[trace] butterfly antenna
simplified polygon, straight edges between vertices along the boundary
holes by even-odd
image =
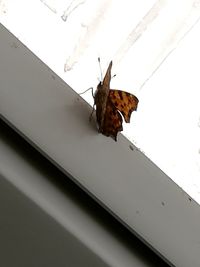
[[[102,69],[101,68],[100,57],[98,57],[98,60],[100,71],[101,83],[103,80]]]

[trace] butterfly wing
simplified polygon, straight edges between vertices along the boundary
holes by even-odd
[[[117,141],[117,133],[123,130],[122,123],[123,121],[121,116],[117,109],[112,103],[108,98],[108,100],[106,106],[106,111],[104,115],[104,121],[102,127],[99,128],[99,131],[103,134],[107,136],[111,136],[112,137]]]
[[[103,126],[104,119],[104,115],[106,111],[107,100],[109,95],[110,85],[111,76],[112,60],[109,65],[104,78],[103,81],[98,84],[97,89],[94,96],[94,104],[96,105],[96,109],[97,123],[99,124],[99,128]]]
[[[112,60],[109,65],[104,78],[102,84],[104,88],[106,88],[110,89],[111,74],[112,64]]]
[[[112,90],[112,88],[109,92],[109,99],[116,108],[118,110],[121,112],[126,122],[129,123],[130,121],[131,113],[135,110],[137,110],[137,106],[139,101],[137,97],[127,92],[119,90]]]

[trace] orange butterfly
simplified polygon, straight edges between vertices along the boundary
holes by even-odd
[[[139,101],[137,97],[131,94],[124,91],[118,90],[114,90],[110,89],[112,60],[109,65],[104,78],[103,81],[98,84],[97,89],[94,95],[94,104],[92,113],[93,113],[95,104],[96,106],[96,115],[97,123],[99,127],[99,132],[106,136],[111,136],[117,142],[117,133],[123,130],[122,122],[123,122],[121,114],[124,116],[125,122],[129,123],[132,111],[137,110],[137,106]]]

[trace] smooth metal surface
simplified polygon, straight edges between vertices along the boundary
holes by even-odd
[[[199,206],[144,155],[126,139],[121,134],[117,143],[110,139],[98,134],[94,125],[89,123],[88,119],[91,109],[77,94],[27,49],[1,26],[0,31],[1,46],[0,51],[1,64],[0,68],[0,79],[1,83],[0,96],[0,111],[3,116],[30,141],[63,170],[67,173],[80,185],[126,225],[135,232],[158,252],[176,266],[186,267],[190,266],[199,267],[200,213]]]
[[[61,172],[50,163],[12,130],[0,120],[0,235],[0,266],[9,267],[45,266],[52,267],[57,266],[84,267],[82,266],[113,267],[130,267],[135,266],[140,267],[167,266],[159,257],[143,244],[119,223]]]

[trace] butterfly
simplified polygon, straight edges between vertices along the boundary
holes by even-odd
[[[122,115],[126,123],[130,122],[131,113],[135,110],[136,111],[139,100],[136,96],[125,91],[117,90],[110,89],[110,88],[112,61],[111,61],[106,72],[104,79],[98,85],[95,94],[93,95],[94,99],[94,103],[92,112],[90,118],[92,115],[94,110],[94,106],[96,106],[96,118],[99,129],[99,132],[106,136],[110,136],[117,142],[117,133],[123,130],[123,122]]]

